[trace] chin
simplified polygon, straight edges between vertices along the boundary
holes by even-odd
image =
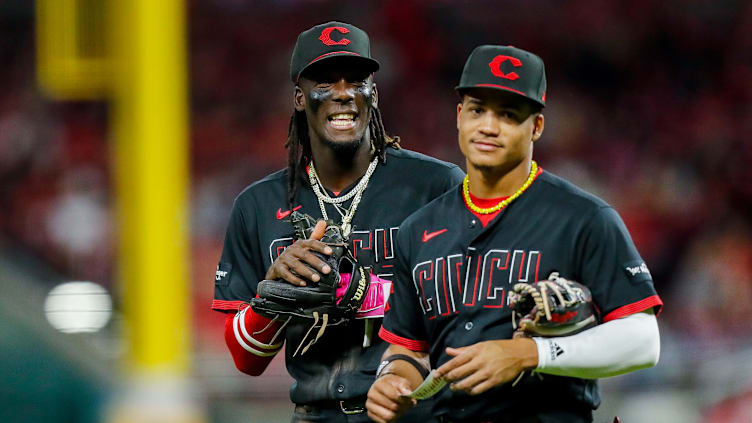
[[[505,163],[504,160],[491,158],[492,157],[471,157],[469,161],[471,165],[479,170],[488,170],[503,167]]]
[[[337,140],[326,139],[322,141],[327,147],[333,150],[336,154],[341,155],[350,155],[354,154],[359,148],[362,142],[362,137],[360,138]]]

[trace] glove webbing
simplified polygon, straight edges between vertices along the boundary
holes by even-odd
[[[519,292],[530,295],[533,299],[536,305],[538,311],[536,313],[535,320],[536,324],[541,316],[541,310],[545,310],[544,311],[550,320],[550,312],[548,309],[548,302],[541,298],[541,293],[535,288],[531,285],[524,283],[519,283],[514,286],[514,291]],[[517,329],[517,326],[515,318],[516,312],[512,312],[513,322],[513,327]]]
[[[523,283],[515,284],[514,291],[523,291],[524,294],[529,294],[535,302],[537,309],[535,320],[534,322],[537,323],[544,313],[547,320],[551,321],[551,316],[549,299],[547,293],[549,290],[553,292],[563,306],[567,307],[577,302],[578,296],[576,291],[566,279],[558,277],[558,274],[555,273],[550,276],[549,281],[542,281],[538,282],[540,291],[531,285]],[[566,300],[557,287],[563,287],[570,296],[570,300]],[[514,320],[513,324],[516,329],[516,323]],[[513,312],[513,321],[515,316]]]

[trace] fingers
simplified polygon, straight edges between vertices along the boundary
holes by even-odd
[[[319,220],[316,224],[313,231],[309,238],[311,240],[320,240],[323,236],[325,232],[327,224],[324,220]]]
[[[297,249],[292,253],[283,257],[280,255],[281,263],[294,273],[309,280],[316,282],[320,281],[320,274],[327,274],[331,272],[331,268],[323,261],[309,250],[305,249]]]
[[[452,347],[447,347],[446,350],[447,354],[454,357],[464,352],[469,348],[467,347],[454,348]]]
[[[331,272],[331,268],[312,252],[315,251],[325,255],[332,254],[332,248],[319,241],[311,239],[298,241],[286,248],[274,262],[267,272],[265,279],[282,279],[287,281],[294,285],[301,286],[306,286],[306,280],[316,282],[321,278],[320,274],[327,274]]]
[[[495,386],[497,386],[497,383],[496,383],[490,379],[487,379],[476,385],[469,391],[467,392],[471,395],[478,395],[483,393]]]
[[[386,375],[375,382],[370,389],[367,396],[366,407],[370,418],[377,422],[385,423],[394,421],[405,411],[415,404],[415,400],[399,396],[411,392],[405,379],[395,375]]]
[[[456,382],[450,384],[450,389],[454,391],[464,391],[470,394],[474,394],[473,389],[478,385],[488,380],[489,375],[485,374],[483,370],[474,369],[471,371],[467,372],[467,376]],[[464,370],[467,371],[466,367]]]
[[[278,267],[272,268],[267,272],[266,279],[275,280],[279,279],[284,280],[296,286],[305,286],[307,285],[306,281],[305,281],[289,270],[289,268],[281,266],[276,266]]]
[[[331,255],[333,251],[331,247],[324,243],[317,240],[311,239],[309,240],[305,240],[297,241],[293,246],[297,246],[297,248],[301,248],[307,251],[315,251],[325,255]],[[292,246],[287,248],[292,248]]]
[[[452,359],[445,363],[437,369],[437,374],[439,377],[443,377],[450,381],[456,380],[467,375],[462,371],[457,371],[472,359],[473,355],[471,354],[461,354],[466,351],[466,347],[458,348],[447,347],[446,350],[447,354],[454,357]]]

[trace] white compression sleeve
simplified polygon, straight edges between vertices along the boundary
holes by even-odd
[[[543,338],[537,337],[533,338],[537,345],[539,359],[538,366],[534,371],[539,373],[590,379],[610,377],[653,366],[657,363],[660,353],[660,345],[657,321],[651,310],[649,310],[605,323],[571,336],[565,337]]]

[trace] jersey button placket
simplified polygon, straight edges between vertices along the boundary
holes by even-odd
[[[345,386],[343,384],[339,384],[336,389],[338,393],[343,393],[345,389]]]

